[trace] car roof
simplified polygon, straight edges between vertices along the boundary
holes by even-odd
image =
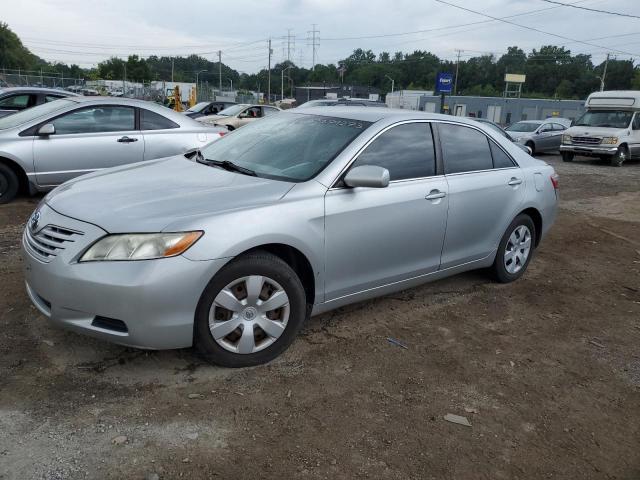
[[[19,92],[28,93],[54,93],[66,95],[71,96],[76,96],[77,94],[64,90],[60,89],[41,87],[0,87],[0,94],[11,93],[21,93]]]
[[[446,120],[473,125],[473,119],[463,117],[419,111],[378,107],[352,106],[321,106],[310,109],[293,109],[285,111],[287,112],[308,115],[317,115],[329,117],[335,117],[353,120],[372,122],[376,122],[383,119],[388,119],[396,121],[411,120]]]

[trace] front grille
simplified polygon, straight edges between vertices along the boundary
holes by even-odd
[[[591,137],[582,136],[578,137],[572,137],[571,139],[573,144],[590,145],[596,145],[600,144],[602,139],[597,137]]]
[[[53,225],[47,225],[36,233],[32,232],[28,225],[25,229],[25,243],[31,253],[37,258],[44,262],[49,262],[65,249],[70,242],[74,242],[78,235],[83,235],[83,232],[76,231]]]

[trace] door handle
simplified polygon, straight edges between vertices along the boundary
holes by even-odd
[[[138,141],[138,139],[137,138],[133,138],[126,136],[120,137],[117,141],[121,143],[130,143]]]
[[[508,183],[508,185],[513,186],[519,185],[523,183],[523,180],[519,178],[512,177]]]
[[[440,191],[436,189],[437,190],[432,190],[425,198],[425,199],[430,200],[435,200],[446,197],[446,193]]]

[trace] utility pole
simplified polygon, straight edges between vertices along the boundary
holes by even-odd
[[[267,100],[267,104],[270,104],[271,80],[271,61],[272,51],[273,53],[271,46],[271,38],[269,38],[268,43],[268,77]]]
[[[308,36],[308,41],[311,41],[310,46],[312,46],[312,71],[316,70],[315,69],[316,59],[316,50],[319,45],[319,37],[315,36],[320,33],[316,28],[317,24],[312,24],[312,30],[307,33],[311,35],[310,39]]]
[[[389,79],[392,82],[391,87],[391,92],[393,95],[394,91],[394,87],[395,83],[394,79],[389,76],[390,75],[385,75],[385,77]]]
[[[295,49],[295,35],[293,38],[291,34],[292,30],[288,28],[287,35],[287,61],[291,63],[292,42],[293,39],[293,49]]]
[[[457,85],[458,79],[459,65],[460,57],[462,50],[457,50],[456,70],[454,82],[454,97],[457,93]]]
[[[221,52],[222,54],[221,50],[218,51],[219,67],[219,91],[221,95],[222,89],[222,73]]]
[[[124,68],[123,85],[123,96],[127,97],[126,80],[126,62],[123,63]]]
[[[604,91],[605,84],[605,80],[607,69],[609,59],[610,55],[611,54],[607,53],[603,73],[601,77],[600,91]]]

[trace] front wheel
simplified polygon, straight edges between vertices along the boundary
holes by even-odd
[[[5,165],[0,163],[0,204],[8,203],[15,198],[19,190],[19,180],[16,174],[12,169]]]
[[[628,151],[626,147],[624,146],[620,146],[617,151],[613,157],[611,157],[611,165],[615,167],[621,167],[624,162],[628,157]]]
[[[196,310],[194,340],[197,349],[209,362],[226,367],[245,367],[266,363],[277,357],[292,343],[307,317],[307,307],[304,287],[294,270],[280,258],[267,252],[257,251],[237,258],[221,269],[209,283],[202,295]]]
[[[492,269],[495,279],[502,283],[508,283],[516,280],[522,276],[526,270],[533,254],[535,234],[535,226],[531,218],[525,214],[519,214],[509,226],[501,239]]]
[[[570,152],[562,152],[562,158],[563,162],[572,162],[574,159],[574,154]]]
[[[532,141],[528,141],[530,142],[526,142],[525,146],[527,146],[531,151],[531,156],[535,155],[536,152],[535,145]]]

